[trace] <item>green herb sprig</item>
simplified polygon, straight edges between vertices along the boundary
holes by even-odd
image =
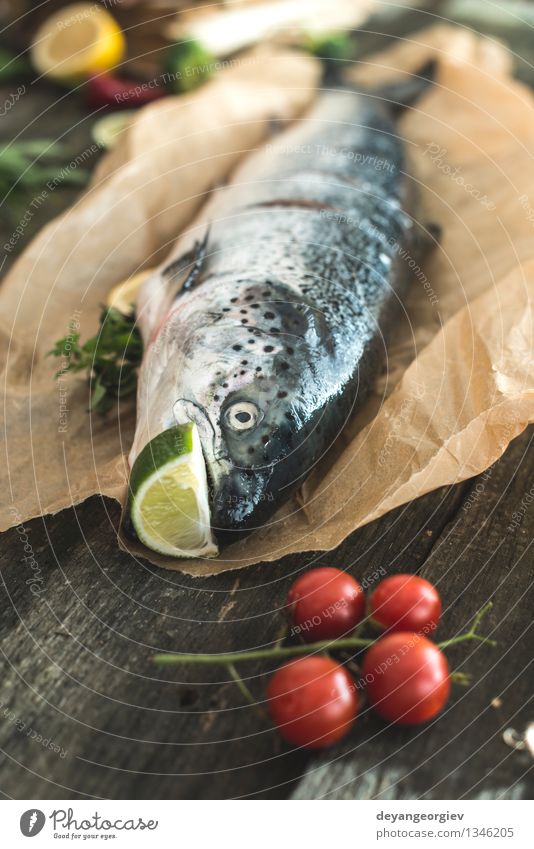
[[[100,328],[97,334],[81,345],[79,332],[75,332],[57,341],[54,347],[48,354],[66,360],[67,364],[56,373],[56,379],[68,372],[86,371],[91,393],[90,410],[105,414],[117,401],[134,393],[137,385],[137,373],[142,357],[143,347],[140,334],[135,324],[135,314],[125,315],[115,308],[103,307],[100,317]]]
[[[90,177],[89,172],[83,169],[63,168],[57,164],[43,164],[66,157],[66,152],[63,146],[45,139],[37,140],[20,141],[0,147],[0,179],[9,186],[18,181],[24,188],[34,188],[49,181],[60,180],[63,184],[76,185],[85,185]]]
[[[27,199],[27,193],[46,188],[48,183],[85,187],[91,175],[87,169],[65,167],[57,163],[57,159],[65,159],[66,152],[63,146],[45,139],[14,142],[0,147],[0,199],[12,198],[18,204]]]

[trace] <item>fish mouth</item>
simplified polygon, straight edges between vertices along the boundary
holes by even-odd
[[[177,425],[184,425],[193,422],[199,427],[203,424],[209,424],[213,435],[215,434],[214,428],[204,407],[196,402],[185,398],[180,398],[173,403],[173,417]],[[201,416],[201,422],[197,421]]]
[[[214,489],[211,505],[211,512],[212,531],[219,545],[224,547],[243,538],[254,531],[264,527],[278,507],[276,493],[271,489],[272,473],[271,468],[257,469],[250,469],[234,466],[224,478],[220,486]]]
[[[199,403],[186,398],[180,398],[173,404],[173,417],[176,424],[183,425],[193,422],[197,426],[208,477],[212,487],[217,487],[230,469],[230,463],[226,454],[217,450],[217,431],[206,409]]]
[[[216,506],[220,500],[222,491],[230,486],[230,481],[232,473],[232,465],[226,453],[222,449],[217,447],[217,431],[206,409],[199,403],[186,398],[180,398],[173,404],[173,416],[176,424],[183,425],[193,422],[198,430],[210,493],[210,515],[213,534],[217,535],[217,511]]]

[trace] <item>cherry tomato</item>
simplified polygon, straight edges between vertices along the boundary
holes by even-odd
[[[343,737],[353,725],[358,711],[358,701],[355,683],[343,666],[325,656],[306,656],[286,663],[276,671],[270,680],[267,690],[268,707],[271,718],[282,736],[293,745],[316,749],[328,747]]]
[[[382,628],[390,632],[395,631],[411,631],[429,633],[437,628],[441,616],[442,604],[438,591],[430,582],[418,576],[409,574],[397,574],[389,577],[380,582],[370,597],[370,611],[372,619]]]
[[[426,722],[440,712],[446,703],[450,692],[450,678],[448,664],[444,654],[437,646],[425,637],[413,632],[395,632],[380,639],[367,650],[362,665],[362,678],[365,684],[368,700],[376,712],[385,720],[401,725],[413,725]]]
[[[288,594],[288,604],[294,627],[293,632],[299,634],[307,642],[326,639],[334,639],[347,635],[359,624],[365,613],[365,596],[361,585],[353,577],[338,569],[330,567],[323,567],[308,571],[294,582]]]

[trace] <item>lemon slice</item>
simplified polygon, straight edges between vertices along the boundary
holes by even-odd
[[[134,528],[141,542],[149,548],[159,553],[176,557],[217,556],[218,550],[211,534],[207,476],[196,424],[190,423],[169,428],[148,443],[134,462],[130,478],[129,514]]]
[[[154,269],[146,269],[128,278],[121,283],[116,285],[108,294],[106,301],[107,306],[117,309],[125,315],[130,315],[135,311],[135,307],[139,290],[144,282],[154,271]]]
[[[31,49],[32,64],[39,73],[48,75],[58,80],[82,79],[99,72],[111,69],[121,61],[125,52],[125,39],[122,31],[110,13],[95,3],[82,2],[70,5],[61,9],[49,17],[37,31]]]

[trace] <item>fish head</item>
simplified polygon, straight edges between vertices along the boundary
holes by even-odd
[[[210,487],[211,525],[218,542],[225,545],[266,524],[281,504],[287,500],[310,471],[323,445],[323,431],[316,410],[308,410],[304,402],[305,394],[291,386],[291,379],[283,373],[271,373],[267,369],[237,383],[231,383],[234,372],[222,381],[227,384],[226,392],[221,388],[221,379],[203,400],[180,399],[175,406],[175,421],[195,421],[199,430]]]
[[[153,434],[173,425],[194,422],[199,432],[209,485],[212,530],[221,546],[267,524],[277,509],[291,497],[331,441],[329,422],[336,421],[329,403],[337,378],[329,364],[331,359],[320,316],[279,295],[266,301],[267,291],[249,286],[239,295],[213,294],[222,300],[203,310],[192,310],[195,293],[185,296],[175,317],[176,325],[160,336],[168,347],[146,357],[141,374],[148,386],[138,394]],[[138,415],[138,444],[142,447],[149,437],[148,428],[142,429],[143,415]]]

